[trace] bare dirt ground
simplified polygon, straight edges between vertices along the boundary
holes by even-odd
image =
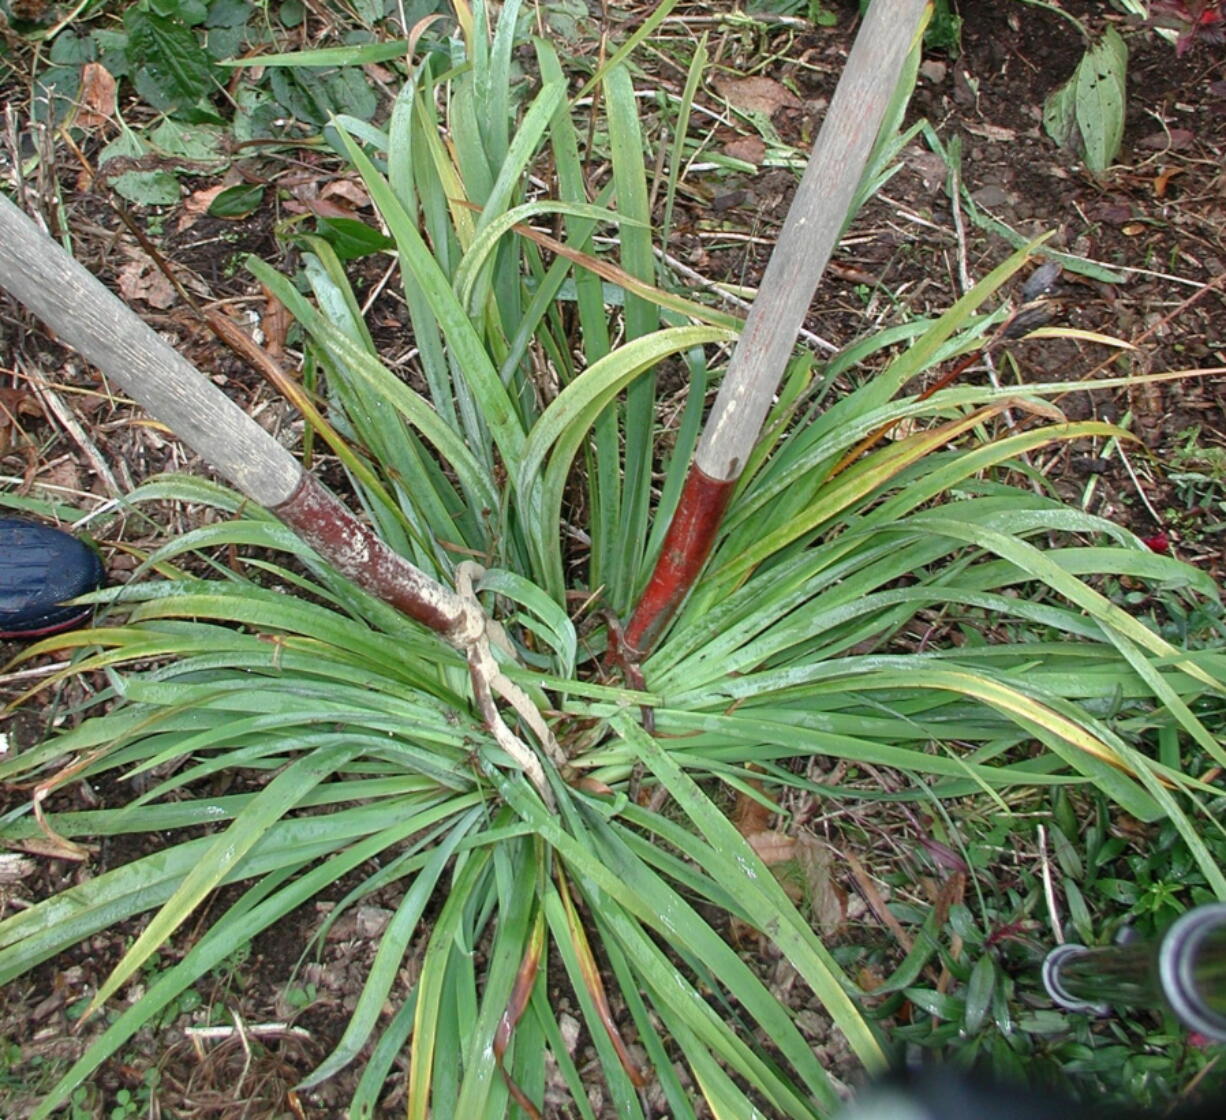
[[[944,144],[961,143],[960,181],[978,211],[1026,236],[1053,230],[1052,245],[1118,273],[1118,283],[1066,269],[1058,287],[1058,322],[1114,336],[1138,346],[1115,371],[1226,367],[1226,50],[1205,46],[1180,56],[1150,33],[1131,36],[1128,126],[1118,164],[1102,177],[1092,177],[1042,133],[1042,97],[1069,76],[1082,49],[1065,20],[1036,8],[966,2],[961,54],[933,53],[924,66],[911,115],[926,117]],[[288,1091],[335,1042],[353,1000],[365,950],[362,922],[376,928],[388,913],[373,904],[330,932],[320,950],[295,967],[324,916],[315,906],[257,942],[229,973],[200,984],[194,1005],[178,1007],[98,1077],[110,1108],[125,1089],[131,1099],[156,1069],[165,1115],[225,1118],[341,1115],[346,1078],[295,1099]],[[147,423],[8,298],[0,299],[0,471],[9,492],[55,496],[100,513],[82,529],[95,536],[115,581],[133,569],[136,554],[190,522],[190,511],[156,510],[152,520],[111,515],[106,501],[162,469],[201,469],[167,432]],[[243,251],[278,259],[271,207],[237,224],[202,216],[188,221],[183,207],[132,215],[149,244],[143,246],[109,206],[105,182],[89,178],[70,149],[44,137],[48,155],[40,181],[26,184],[20,203],[47,216],[58,193],[76,254],[264,423],[293,439],[293,416],[249,371],[204,331],[146,254],[152,244],[196,300],[258,302],[258,291],[234,262]],[[1181,475],[1210,472],[1226,447],[1226,378],[1218,374],[1132,390],[1077,393],[1058,402],[1071,416],[1127,421],[1140,442],[1125,451],[1089,446],[1054,451],[1041,471],[1067,498],[1123,523],[1222,578],[1222,512]],[[906,153],[905,166],[850,230],[813,307],[808,330],[840,347],[883,322],[941,310],[1011,251],[1005,239],[976,222],[961,197],[953,205],[950,166],[919,140]],[[73,1029],[81,994],[94,989],[121,952],[127,931],[121,928],[9,985],[0,996],[1,1067],[18,1071],[23,1084],[0,1087],[0,1115],[25,1116],[55,1064],[80,1053],[91,1032]],[[788,207],[796,173],[765,167],[734,179],[697,174],[683,183],[682,210],[667,252],[708,279],[754,285]],[[764,74],[794,94],[768,109],[779,138],[803,151],[817,127],[850,43],[853,22],[845,6],[834,29],[786,24],[723,32],[713,43],[713,80],[749,72],[765,53],[776,59]],[[1005,381],[1091,379],[1116,352],[1089,341],[1015,343],[991,372]],[[11,905],[141,854],[114,843],[95,853],[88,867],[48,858],[23,882],[0,885],[0,904]],[[189,1041],[183,1030],[213,1003],[228,1006],[247,1024],[280,1023],[278,1029],[219,1042]],[[7,731],[18,746],[36,741],[83,697],[72,691],[9,717]],[[34,663],[0,676],[0,700],[10,701],[52,668]],[[679,86],[684,76],[647,58],[640,81]],[[21,90],[13,85],[11,141],[32,142],[20,118]],[[755,149],[729,126],[715,138],[749,160]],[[1066,0],[1065,7],[1095,25],[1104,4]],[[381,1110],[390,1117],[401,1108],[402,1068]],[[81,808],[117,792],[98,787],[73,793]],[[0,642],[0,665],[21,650]]]

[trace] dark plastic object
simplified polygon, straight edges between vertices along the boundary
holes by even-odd
[[[64,601],[96,589],[104,580],[104,571],[101,561],[92,549],[67,533],[49,526],[15,517],[0,517],[0,638],[32,638],[71,628],[88,620],[92,607],[64,606]]]

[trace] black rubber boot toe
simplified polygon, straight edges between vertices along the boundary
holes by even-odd
[[[92,607],[62,605],[65,601],[95,589],[104,581],[104,571],[100,559],[90,547],[63,531],[35,522],[12,516],[0,516],[0,638],[32,638],[78,626],[89,618]]]

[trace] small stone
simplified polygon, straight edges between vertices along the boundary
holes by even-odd
[[[971,198],[978,205],[991,209],[995,209],[1009,205],[1010,201],[1010,195],[1003,187],[997,184],[988,184],[972,192]]]

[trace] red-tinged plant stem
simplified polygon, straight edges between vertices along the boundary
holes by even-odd
[[[735,485],[735,480],[712,479],[696,465],[692,465],[685,481],[676,512],[669,525],[660,554],[650,580],[625,630],[624,641],[630,652],[642,654],[650,648],[682,602],[696,579],[712,550],[722,518]]]
[[[861,26],[720,389],[709,416],[656,566],[626,629],[625,642],[642,656],[649,652],[688,593],[711,552],[730,494],[756,443],[817,286],[844,225],[908,53],[922,25],[927,0],[874,0]]]

